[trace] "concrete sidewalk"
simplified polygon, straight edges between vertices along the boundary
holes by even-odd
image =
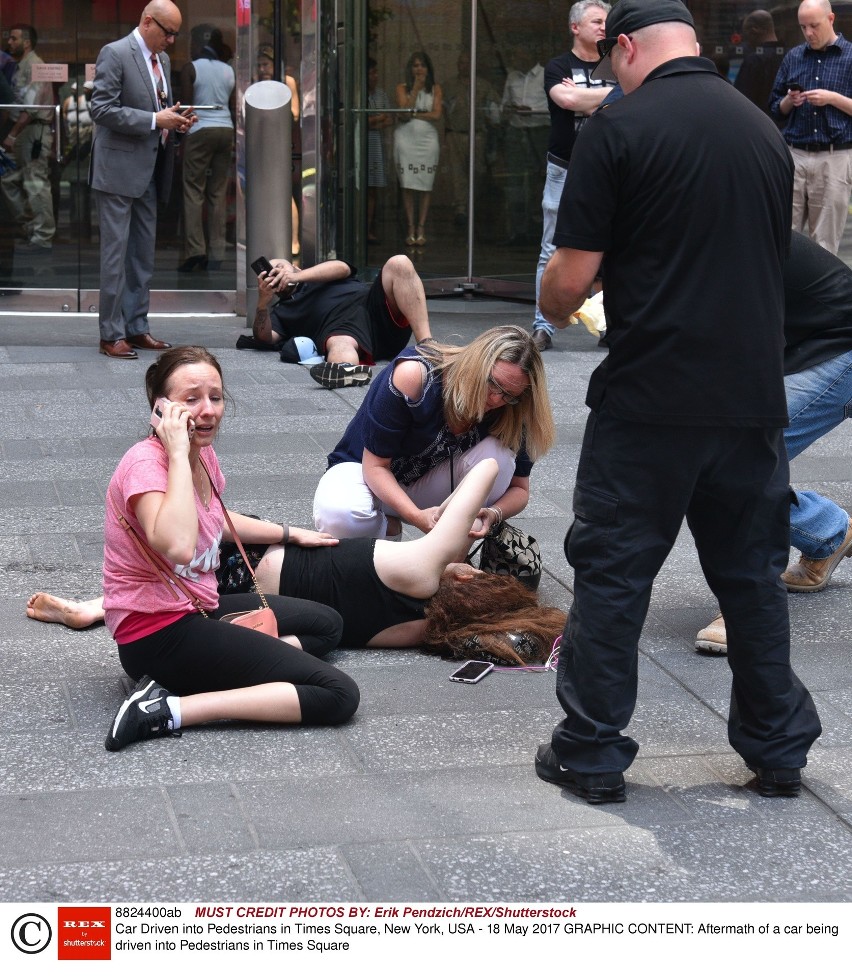
[[[812,753],[800,799],[762,799],[725,737],[730,675],[725,659],[696,656],[692,639],[716,610],[685,532],[659,576],[641,646],[639,706],[629,729],[642,748],[629,773],[627,804],[595,808],[537,779],[532,757],[559,717],[552,674],[494,674],[473,688],[447,682],[451,664],[411,651],[340,650],[332,659],[359,682],[363,702],[353,722],[337,730],[307,730],[221,725],[107,754],[102,738],[126,687],[114,644],[103,627],[80,633],[27,620],[24,601],[36,589],[81,598],[99,593],[104,491],[119,457],[147,428],[142,376],[152,356],[118,363],[98,355],[96,317],[0,317],[0,395],[3,411],[0,529],[4,569],[0,606],[0,900],[8,902],[227,901],[768,901],[846,901],[852,898],[852,561],[844,561],[824,593],[790,596],[795,669],[815,696],[825,731]],[[204,343],[220,358],[237,411],[227,415],[219,445],[229,505],[284,522],[310,526],[312,494],[331,449],[366,390],[323,391],[301,367],[281,364],[273,354],[234,350],[239,320],[155,319],[153,332],[172,341]],[[559,434],[557,447],[533,470],[531,503],[519,522],[540,539],[545,557],[544,598],[567,610],[572,575],[562,553],[584,419],[585,383],[603,353],[584,331],[565,331],[545,358]],[[852,425],[844,425],[794,462],[794,483],[823,492],[852,509]],[[466,341],[487,326],[531,320],[530,306],[451,299],[430,301],[434,335]]]

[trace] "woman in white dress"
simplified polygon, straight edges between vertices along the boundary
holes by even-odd
[[[439,141],[436,126],[442,114],[442,88],[435,83],[432,63],[426,52],[418,51],[412,54],[406,66],[406,81],[397,85],[396,94],[398,108],[410,110],[411,118],[396,130],[394,144],[395,162],[403,194],[403,201],[408,225],[407,246],[424,245],[426,241],[424,232],[439,155]]]

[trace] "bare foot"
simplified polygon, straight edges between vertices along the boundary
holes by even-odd
[[[103,620],[103,607],[101,598],[81,602],[67,601],[49,593],[39,592],[30,597],[27,602],[26,613],[30,618],[49,623],[58,623],[73,629],[83,629]]]

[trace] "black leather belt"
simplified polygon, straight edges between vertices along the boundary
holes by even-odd
[[[547,161],[556,165],[564,169],[567,169],[570,163],[549,152],[548,151],[547,156]]]
[[[846,142],[824,143],[807,143],[799,144],[789,143],[790,146],[799,150],[812,153],[819,152],[831,152],[849,149],[852,149],[852,140]]]

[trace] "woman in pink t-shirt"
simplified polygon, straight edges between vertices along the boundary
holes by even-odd
[[[360,695],[353,679],[318,658],[337,646],[343,626],[338,612],[314,602],[269,595],[281,639],[217,620],[224,614],[259,607],[257,594],[218,596],[215,573],[220,541],[230,539],[219,497],[225,483],[212,445],[222,420],[225,397],[221,369],[215,357],[202,347],[183,346],[165,351],[146,372],[146,388],[150,407],[164,397],[157,432],[127,451],[112,478],[107,494],[103,580],[105,621],[117,642],[122,666],[139,683],[117,711],[104,746],[113,752],[135,741],[173,734],[183,727],[224,719],[279,723],[339,724],[348,720],[357,709]],[[327,546],[338,542],[327,534],[276,525],[229,512],[237,533],[245,543],[270,544],[290,539],[302,546]],[[181,590],[162,581],[120,522],[120,517],[167,562],[204,608],[203,616]]]

